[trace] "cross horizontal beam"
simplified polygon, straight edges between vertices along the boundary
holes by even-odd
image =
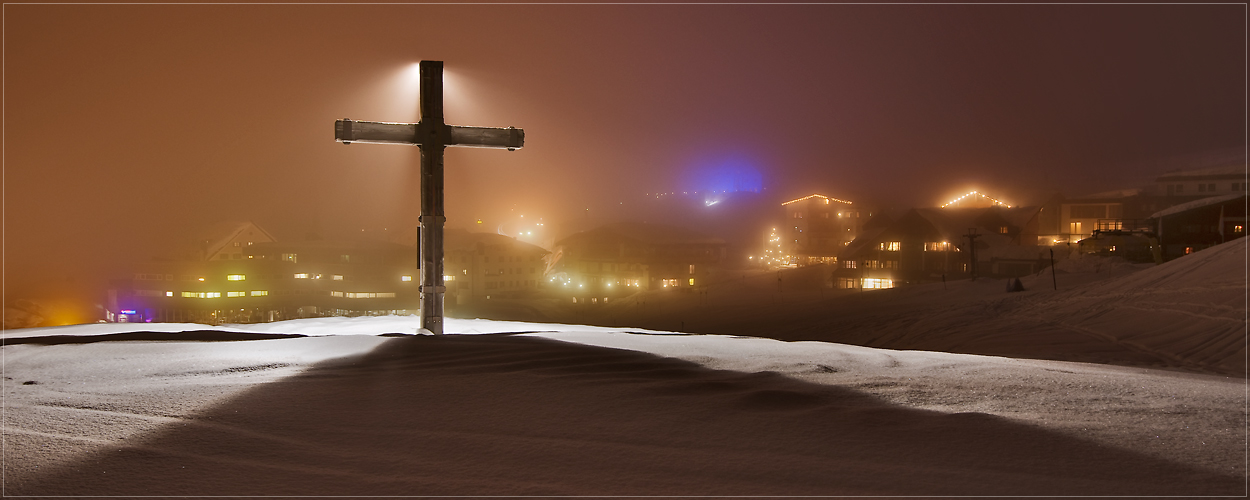
[[[416,145],[424,145],[417,137],[418,124],[360,121],[342,119],[335,122],[335,141],[349,144],[353,142]],[[522,148],[524,141],[524,130],[511,127],[502,128],[490,127],[447,126],[448,131],[445,146],[488,148],[495,148],[513,150]]]

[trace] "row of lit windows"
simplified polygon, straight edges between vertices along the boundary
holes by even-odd
[[[356,298],[395,298],[395,292],[353,292],[331,291],[328,293],[333,297]],[[205,299],[222,297],[222,292],[201,292],[185,291],[180,293],[182,298],[198,298]],[[257,291],[231,291],[225,292],[225,296],[229,298],[253,296],[252,297],[268,296],[270,292],[263,290]],[[174,291],[166,291],[165,296],[170,297],[174,296]],[[148,293],[138,293],[143,291],[138,291],[135,295],[152,295]]]
[[[680,279],[661,279],[662,287],[677,287],[680,283]],[[695,278],[688,278],[688,286],[694,286],[695,282]]]
[[[858,217],[858,212],[837,212],[837,217]],[[799,219],[804,218],[803,212],[799,211],[793,212],[792,218]],[[820,214],[822,218],[830,218],[830,213],[825,212]]]
[[[866,260],[859,262],[852,260],[843,261],[843,267],[849,269],[856,269],[862,264],[863,267],[867,269],[898,269],[900,266],[899,261],[891,260],[877,261],[879,260]]]
[[[199,292],[185,291],[180,293],[182,298],[221,298],[222,292]],[[254,296],[268,296],[268,291],[261,290],[248,292],[244,291],[230,291],[226,292],[226,297],[237,297]],[[165,295],[169,297],[174,296],[174,292],[168,290]]]
[[[319,273],[293,273],[293,279],[323,279],[323,274]],[[401,275],[399,281],[408,282],[412,281],[412,275]],[[340,281],[344,280],[344,276],[335,274],[330,276],[331,280],[336,281]]]
[[[330,294],[331,297],[354,298],[395,298],[395,292],[353,292],[331,291]]]
[[[925,242],[923,246],[923,251],[949,251],[952,249],[950,242]],[[878,249],[884,251],[900,251],[901,247],[901,242],[897,241],[892,241],[888,242],[879,242]],[[958,247],[954,250],[958,251]]]

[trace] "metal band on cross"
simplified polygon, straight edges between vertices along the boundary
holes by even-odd
[[[451,146],[505,149],[511,151],[522,148],[524,140],[524,130],[510,127],[503,128],[455,126],[445,124],[443,109],[443,61],[420,61],[420,121],[414,124],[356,121],[345,119],[335,121],[335,140],[347,144],[354,142],[415,145],[421,150],[420,176],[421,180],[420,250],[422,260],[421,311],[422,327],[435,334],[443,334],[444,300],[445,291],[443,254],[444,212],[444,147]]]

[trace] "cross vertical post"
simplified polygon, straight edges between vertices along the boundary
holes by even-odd
[[[439,61],[420,61],[420,107],[421,119],[417,126],[417,138],[420,142],[420,184],[421,188],[420,245],[422,264],[422,280],[420,286],[422,305],[422,327],[437,335],[443,333],[444,298],[446,289],[444,281],[443,238],[445,221],[444,208],[444,151],[449,138],[443,111],[443,88],[442,83],[443,63]]]
[[[420,147],[421,212],[420,221],[421,282],[420,291],[422,304],[421,315],[422,327],[434,334],[442,334],[444,330],[444,300],[446,289],[444,281],[444,249],[443,240],[446,218],[444,212],[444,150],[448,146],[506,149],[510,152],[523,147],[524,131],[513,127],[501,128],[446,125],[443,110],[443,61],[421,61],[419,65],[420,73],[420,104],[421,120],[416,124],[337,120],[335,124],[335,140],[344,144],[355,142],[412,145]]]

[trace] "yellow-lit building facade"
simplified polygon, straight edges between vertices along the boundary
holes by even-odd
[[[550,295],[563,298],[567,297],[576,302],[603,303],[612,299],[644,290],[691,290],[705,285],[710,271],[725,259],[726,245],[723,240],[682,228],[660,224],[634,223],[616,223],[572,235],[559,241],[550,261],[552,269],[547,276]]]
[[[258,228],[244,228],[232,236],[210,240],[203,248],[199,259],[161,259],[136,264],[132,276],[112,280],[107,295],[105,320],[123,322],[188,322],[208,324],[266,322],[307,317],[412,314],[419,313],[420,258],[417,248],[388,242],[316,241],[289,243],[275,241]]]
[[[481,300],[531,297],[538,293],[546,270],[546,257],[549,252],[541,247],[507,236],[491,233],[471,233],[461,230],[450,230],[445,237],[446,256],[444,260],[448,304],[466,304]]]
[[[1044,265],[1041,250],[1037,245],[1037,207],[1012,208],[996,205],[985,208],[926,208],[910,210],[889,224],[867,230],[841,253],[832,277],[834,287],[848,289],[873,289],[892,288],[902,284],[967,278],[971,276],[1018,277],[1038,271]]]
[[[813,194],[782,203],[784,220],[766,233],[764,251],[761,257],[765,265],[776,266],[803,265],[836,262],[838,254],[860,235],[864,222],[871,215],[852,202],[819,194]]]

